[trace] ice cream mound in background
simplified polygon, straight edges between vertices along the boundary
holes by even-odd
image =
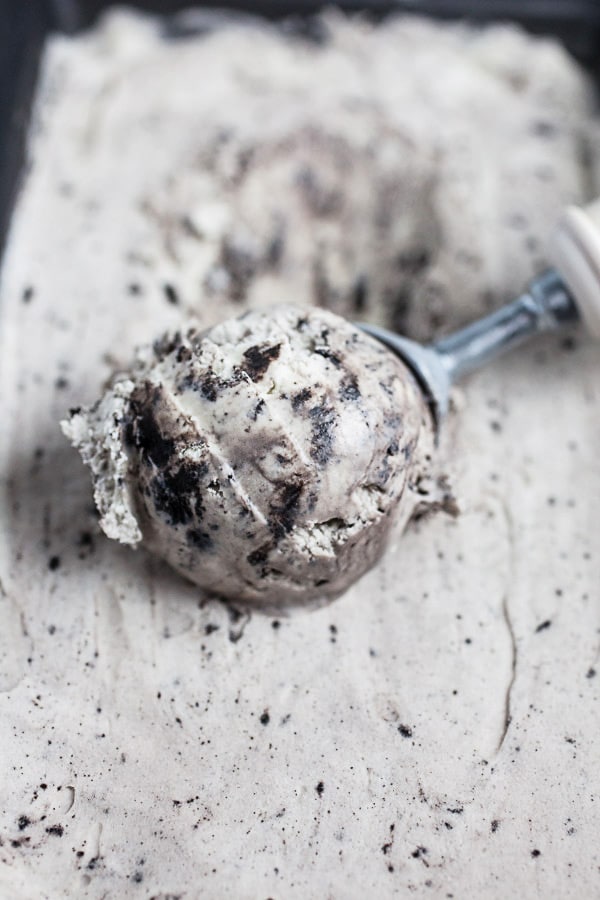
[[[403,18],[376,27],[332,13],[319,20],[319,44],[251,20],[221,25],[199,38],[156,53],[154,28],[114,19],[114,33],[129,91],[148,95],[145,85],[162,80],[138,110],[113,107],[116,131],[139,126],[150,142],[160,142],[168,167],[139,196],[138,240],[133,252],[155,285],[157,275],[174,288],[182,303],[193,312],[200,306],[213,321],[238,312],[240,304],[254,306],[285,302],[318,304],[347,317],[376,321],[422,341],[512,298],[544,264],[545,240],[564,205],[590,194],[596,143],[587,132],[595,100],[583,74],[555,42],[531,38],[512,26],[497,26],[482,30]],[[197,93],[195,112],[186,109],[184,140],[180,110],[187,106],[190,89]],[[137,41],[127,44],[128,24]]]
[[[433,432],[430,415],[416,382],[404,364],[387,349],[338,316],[324,310],[280,307],[249,313],[199,334],[194,328],[159,341],[88,410],[76,410],[62,426],[92,470],[101,524],[108,536],[133,545],[142,541],[187,577],[209,591],[234,600],[270,606],[302,603],[339,594],[372,566],[381,553],[393,524],[405,524],[416,509],[438,501],[430,477]]]

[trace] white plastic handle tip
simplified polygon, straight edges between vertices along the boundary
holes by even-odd
[[[563,214],[551,238],[549,248],[549,259],[564,281],[576,304],[586,327],[595,338],[600,340],[600,198],[585,207],[568,207]]]

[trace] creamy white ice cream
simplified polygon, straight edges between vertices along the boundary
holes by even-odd
[[[327,17],[328,42],[313,47],[270,28],[229,27],[184,40],[166,41],[161,25],[113,10],[98,27],[73,37],[51,36],[44,58],[26,169],[3,258],[0,315],[0,578],[0,756],[3,765],[1,898],[228,897],[260,898],[485,897],[593,897],[598,893],[599,617],[600,400],[597,347],[578,340],[574,353],[553,338],[468,380],[460,416],[450,417],[436,458],[449,459],[462,514],[414,525],[359,582],[331,606],[275,622],[263,614],[240,618],[148,555],[97,535],[87,472],[56,426],[70,406],[93,403],[111,371],[127,369],[133,347],[177,326],[190,309],[205,328],[259,305],[316,300],[351,319],[366,319],[420,339],[451,328],[518,292],[537,267],[547,234],[563,205],[600,193],[599,170],[583,164],[600,145],[583,140],[596,109],[583,74],[557,45],[501,25],[481,30],[408,18],[372,25],[360,18]],[[273,213],[283,213],[283,248],[277,268],[258,265],[243,302],[231,298],[232,248],[251,227],[260,264]],[[328,193],[342,183],[340,215],[313,215],[294,173],[308,165]],[[122,453],[119,417],[127,403],[126,382],[105,396],[118,418],[94,454]],[[226,163],[254,151],[245,180],[226,180]],[[329,138],[327,157],[303,140],[309,122]],[[339,177],[333,151],[359,148]],[[385,198],[392,207],[390,228],[378,227]],[[167,300],[164,283],[177,289],[179,307]]]
[[[405,522],[428,494],[422,485],[432,444],[432,421],[413,374],[390,351],[330,311],[285,307],[247,313],[201,334],[194,329],[162,339],[89,410],[75,411],[63,428],[92,470],[101,523],[108,536],[133,545],[142,541],[184,575],[211,592],[236,600],[279,605],[339,594],[378,560],[393,521]]]

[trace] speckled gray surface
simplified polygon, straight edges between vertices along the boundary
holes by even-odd
[[[5,422],[0,439],[2,482],[0,632],[0,897],[285,898],[595,896],[600,892],[599,793],[600,567],[595,526],[600,500],[598,350],[583,338],[551,338],[471,378],[446,433],[443,453],[451,462],[462,516],[424,519],[395,544],[372,572],[331,606],[282,619],[242,614],[204,597],[158,562],[102,538],[93,512],[88,474],[57,428],[67,407],[93,400],[115,365],[128,361],[132,345],[176,324],[200,299],[207,324],[247,303],[258,305],[290,290],[305,291],[304,266],[292,262],[258,280],[244,299],[215,263],[224,236],[192,240],[189,224],[173,233],[148,207],[177,209],[199,176],[192,163],[215,121],[235,115],[227,106],[209,116],[209,90],[228,92],[216,62],[249,45],[247,32],[169,46],[144,25],[118,16],[98,36],[53,45],[47,59],[31,150],[32,162],[15,217],[2,273],[1,388]],[[252,57],[235,54],[235,84],[249,84],[266,105],[265,71],[288,72],[283,89],[299,97],[309,69],[321,87],[315,116],[351,95],[355,101],[327,127],[354,134],[346,119],[367,95],[391,116],[390,62],[418,72],[425,52],[445,58],[449,77],[430,86],[453,108],[440,156],[448,170],[460,169],[453,147],[488,149],[489,163],[473,170],[519,219],[511,230],[491,216],[479,236],[487,248],[465,294],[451,290],[447,324],[476,309],[494,271],[499,294],[535,266],[525,248],[543,240],[553,209],[592,190],[578,162],[590,103],[584,83],[557,50],[503,30],[475,39],[437,34],[420,23],[395,26],[388,36],[338,22],[332,55],[316,62],[309,47],[287,49],[267,34],[252,33]],[[561,123],[555,137],[512,159],[520,179],[506,175],[509,144],[484,136],[463,93],[476,94],[453,40],[505,68],[479,89],[498,91],[498,120]],[[472,242],[481,202],[466,176],[459,224],[439,230],[440,246]],[[411,106],[402,114],[425,148],[439,132],[433,118]],[[206,232],[240,195],[218,186]],[[418,169],[420,156],[389,151],[394,178]],[[363,164],[346,183],[356,211],[365,208]],[[414,248],[414,215],[390,242]],[[542,154],[555,180],[527,178]],[[454,285],[462,284],[440,252],[434,260]],[[330,257],[347,232],[327,227]],[[360,266],[370,272],[376,258],[367,240]],[[413,308],[414,332],[433,326]],[[313,234],[293,203],[299,233]],[[438,199],[457,210],[441,179]],[[539,219],[521,210],[547,209]]]

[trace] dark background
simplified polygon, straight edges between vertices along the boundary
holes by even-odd
[[[99,13],[111,4],[105,0],[0,0],[0,253],[4,243],[9,216],[23,169],[25,137],[40,55],[45,35],[52,30],[74,33],[93,24]],[[533,32],[558,36],[573,55],[596,74],[600,73],[600,0],[398,0],[391,2],[384,0],[342,0],[335,5],[349,11],[364,11],[378,19],[394,11],[424,14],[447,19],[464,18],[472,21],[507,20],[516,21]],[[313,16],[324,4],[310,0],[216,0],[212,3],[199,4],[183,0],[129,0],[128,5],[169,15],[194,5],[240,9],[277,19]]]

